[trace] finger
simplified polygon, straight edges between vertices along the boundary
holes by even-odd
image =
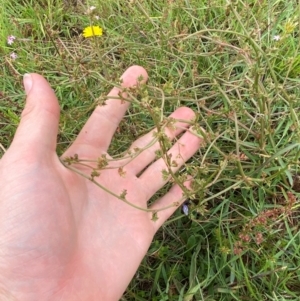
[[[160,211],[157,214],[158,220],[154,223],[155,231],[157,231],[163,224],[182,204],[186,199],[187,198],[183,198],[183,191],[180,186],[176,184],[161,198],[154,203],[149,209],[156,210],[158,210],[165,207],[171,206],[170,208]],[[184,183],[185,187],[189,189],[191,185],[191,180],[189,180]],[[174,206],[170,205],[174,204]]]
[[[137,158],[131,161],[125,166],[125,170],[127,170],[136,175],[140,172],[149,164],[155,159],[156,154],[155,152],[160,149],[160,145],[158,141],[151,146],[147,147],[155,139],[154,134],[157,130],[154,130],[140,138],[135,141],[132,145],[129,150],[133,154],[137,148],[143,150],[137,157]],[[171,114],[170,117],[181,120],[187,120],[185,121],[177,121],[172,128],[170,127],[166,127],[164,132],[169,139],[172,140],[189,126],[189,122],[195,117],[195,113],[190,109],[186,107],[181,107]]]
[[[108,98],[105,105],[97,106],[89,119],[70,148],[66,151],[65,155],[72,155],[76,153],[81,157],[96,158],[99,154],[107,151],[114,133],[125,113],[129,105],[129,102],[122,101],[121,99],[114,99],[119,97],[120,89],[115,86],[108,95]],[[133,87],[137,85],[141,76],[143,78],[142,83],[146,82],[148,75],[144,68],[137,66],[132,66],[125,71],[121,78],[122,82],[121,87],[124,88]],[[122,96],[127,99],[127,93],[122,92]]]
[[[25,89],[27,95],[25,107],[21,116],[21,120],[12,143],[12,147],[16,147],[22,150],[26,150],[31,152],[31,154],[45,154],[50,151],[55,151],[58,130],[59,116],[59,111],[60,111],[58,102],[54,92],[47,81],[40,74],[29,74],[24,76],[24,80],[23,81]]]
[[[170,161],[172,166],[169,167],[173,173],[180,169],[183,164],[199,149],[202,141],[203,140],[190,132],[186,132],[166,154],[171,157]],[[163,171],[169,172],[164,158],[160,158],[160,159],[156,161],[145,170],[139,178],[141,180],[140,182],[143,186],[146,192],[147,199],[149,199],[162,187],[166,184],[170,177],[167,180],[163,175]]]

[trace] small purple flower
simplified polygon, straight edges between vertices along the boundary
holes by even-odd
[[[13,44],[15,39],[16,39],[16,37],[12,35],[11,35],[7,37],[7,42],[10,46],[11,45]]]
[[[17,55],[15,52],[12,52],[10,55],[10,56],[12,60],[16,60],[18,56]]]
[[[189,212],[189,208],[187,203],[185,202],[182,206],[182,210],[185,215],[187,216]]]

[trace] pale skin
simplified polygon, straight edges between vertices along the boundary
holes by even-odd
[[[158,213],[158,221],[151,221],[152,212],[141,211],[130,206],[103,190],[87,179],[68,169],[62,164],[56,153],[56,145],[59,117],[59,105],[53,90],[45,79],[37,74],[31,74],[32,84],[31,89],[25,87],[27,98],[24,110],[13,142],[0,161],[0,299],[29,301],[42,300],[86,301],[101,300],[110,301],[119,300],[135,273],[141,261],[145,255],[156,231],[176,211],[177,205]],[[126,198],[132,203],[146,209],[148,200],[167,183],[160,172],[167,167],[163,159],[155,160],[155,151],[160,148],[157,142],[125,166],[125,176],[121,177],[116,169],[104,169],[96,181],[118,195],[124,190],[128,190]],[[106,153],[115,132],[129,105],[115,99],[108,99],[105,106],[97,107],[74,142],[62,157],[78,154],[79,158],[94,160],[102,154]],[[188,122],[178,121],[175,129],[166,128],[165,132],[171,140],[175,141],[173,146],[169,151],[177,160],[178,166],[172,170],[176,171],[200,148],[201,140],[187,130],[189,126]],[[170,191],[152,205],[149,209],[157,209],[178,202],[184,202],[182,189],[175,184]],[[149,76],[141,66],[132,66],[122,75],[123,87],[135,86],[140,75],[145,82]],[[193,111],[185,107],[180,107],[171,116],[177,119],[191,121],[194,117]],[[145,147],[153,138],[154,133],[150,132],[133,143],[132,148],[136,146]],[[119,89],[114,87],[109,94],[112,98],[118,95]],[[173,139],[183,131],[183,136],[178,140]],[[189,187],[190,182],[186,182],[184,186]],[[148,169],[142,171],[152,162]]]

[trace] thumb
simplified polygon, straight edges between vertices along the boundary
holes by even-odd
[[[45,154],[45,151],[55,151],[59,119],[59,105],[54,92],[47,81],[40,75],[36,74],[25,74],[23,80],[24,86],[27,96],[25,107],[22,113],[20,122],[13,141],[12,146],[18,146],[17,150],[28,151],[32,154]]]

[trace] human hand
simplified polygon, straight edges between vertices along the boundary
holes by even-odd
[[[59,118],[59,105],[53,91],[45,79],[37,74],[31,74],[32,88],[26,87],[27,98],[20,124],[10,147],[0,161],[0,292],[1,300],[55,300],[98,300],[118,300],[126,288],[147,251],[155,233],[168,217],[176,210],[176,205],[159,212],[157,221],[151,221],[151,212],[139,210],[128,205],[81,176],[65,167],[55,153]],[[126,174],[122,178],[116,169],[104,169],[96,181],[119,196],[123,190],[127,191],[126,199],[135,205],[146,209],[148,200],[166,183],[161,174],[166,165],[163,159],[157,160],[144,170],[155,158],[155,151],[160,148],[157,142],[123,167]],[[81,158],[93,160],[106,153],[114,133],[129,105],[120,100],[108,99],[105,106],[98,106],[72,145],[62,157],[77,155]],[[200,147],[201,140],[187,130],[169,151],[179,164],[172,171],[177,171]],[[137,79],[140,75],[147,81],[147,72],[140,66],[131,66],[123,75],[122,87],[131,87],[137,84]],[[151,209],[163,207],[182,200],[182,189],[175,184],[168,193],[152,205]],[[176,119],[191,120],[195,117],[193,111],[184,107],[176,110],[171,116]],[[171,140],[189,126],[187,122],[177,121],[175,129],[165,128],[165,132]],[[132,149],[137,146],[143,149],[153,138],[153,131],[133,142]],[[109,97],[117,97],[120,90],[116,87],[110,92]]]

